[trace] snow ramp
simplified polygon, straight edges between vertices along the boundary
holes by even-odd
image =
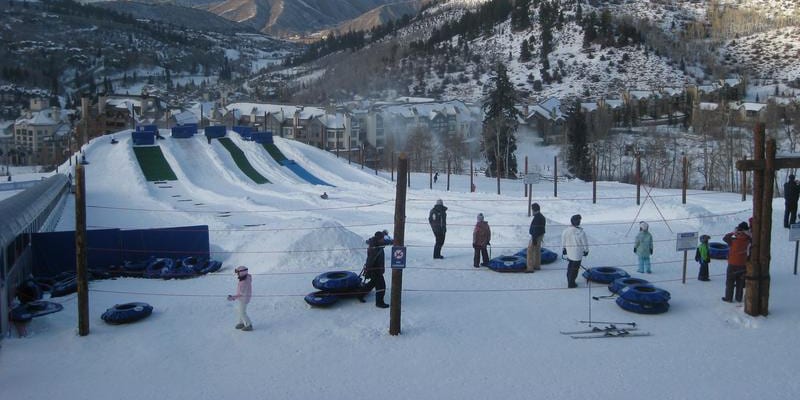
[[[274,143],[264,143],[263,146],[274,160],[291,171],[296,175],[309,183],[316,185],[334,186],[314,176],[293,160],[287,158],[278,148]]]
[[[146,180],[151,182],[158,181],[174,181],[178,179],[171,167],[165,158],[161,148],[157,146],[134,146],[133,149],[139,165]]]
[[[271,183],[268,179],[261,175],[250,163],[241,149],[228,138],[223,137],[218,139],[221,144],[226,148],[231,155],[234,161],[241,171],[257,184]]]

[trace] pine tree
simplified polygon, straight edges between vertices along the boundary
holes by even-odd
[[[511,27],[513,31],[520,31],[528,29],[532,26],[531,20],[529,14],[530,0],[517,0],[512,11],[511,16]]]
[[[516,177],[517,169],[517,164],[514,152],[516,148],[516,139],[515,132],[518,126],[518,118],[522,114],[515,106],[518,102],[518,97],[508,76],[506,66],[502,63],[498,63],[495,68],[494,75],[490,80],[491,91],[483,107],[485,115],[483,122],[483,152],[489,164],[487,176],[495,176],[498,171],[501,177]]]
[[[567,119],[567,161],[568,169],[576,176],[581,179],[586,180],[591,179],[591,165],[588,148],[588,131],[584,115],[581,111],[580,101],[576,101],[569,113]]]
[[[524,39],[521,44],[520,48],[520,52],[519,61],[525,63],[523,62],[527,62],[531,60],[531,55],[527,39]]]

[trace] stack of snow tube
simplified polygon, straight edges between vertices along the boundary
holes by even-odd
[[[625,277],[616,279],[608,285],[609,290],[613,293],[618,293],[624,288],[631,285],[647,285],[652,286],[649,282],[643,279],[631,277]]]
[[[728,257],[729,247],[726,243],[722,242],[710,242],[709,245],[709,257],[713,259],[727,259]]]
[[[146,303],[138,302],[131,302],[133,303],[118,304],[106,310],[101,317],[104,321],[110,324],[123,324],[137,321],[147,317],[152,314],[153,308],[152,306]]]
[[[363,287],[361,278],[356,274],[350,271],[331,271],[319,275],[313,279],[312,284],[318,290],[307,295],[303,299],[310,305],[316,307],[326,307],[334,304],[343,297],[351,297],[361,295]]]
[[[611,283],[617,279],[622,278],[628,278],[630,275],[625,271],[619,268],[613,267],[593,267],[595,268],[590,268],[583,272],[583,277],[591,281],[606,284]]]
[[[518,272],[525,271],[527,267],[527,263],[526,258],[518,255],[514,255],[510,256],[501,256],[491,259],[488,264],[488,268],[498,272]]]
[[[558,258],[558,254],[546,248],[542,247],[540,251],[541,251],[541,264],[549,264],[555,262]],[[523,258],[527,258],[527,248],[525,248],[514,254]]]
[[[12,321],[19,322],[28,322],[33,318],[61,311],[63,308],[62,304],[42,300],[38,300],[19,305],[10,311],[10,317]]]
[[[125,261],[123,265],[119,267],[112,267],[107,271],[110,275],[115,276],[140,277],[152,279],[184,279],[215,272],[219,270],[222,266],[221,262],[200,257],[191,256],[178,259],[151,257],[145,260],[136,262],[130,261]]]
[[[660,314],[669,311],[669,301],[671,297],[670,293],[665,290],[655,287],[649,284],[632,284],[621,288],[617,293],[619,296],[616,300],[617,305],[625,310],[641,314]]]

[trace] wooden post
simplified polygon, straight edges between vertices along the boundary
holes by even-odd
[[[411,173],[410,168],[406,167],[406,173],[403,175],[406,175],[407,179],[407,187],[411,187]],[[398,183],[400,179],[399,176],[400,176],[399,165],[398,166]]]
[[[682,197],[682,204],[686,204],[687,197],[688,175],[688,160],[686,155],[684,153],[683,160],[683,168]]]
[[[432,163],[432,159],[429,163],[429,189],[433,190],[432,189],[433,181],[433,174]]]
[[[348,154],[348,165],[352,164],[351,163],[351,149],[348,143],[348,145],[346,147]],[[338,133],[337,135],[337,144],[338,142]]]
[[[406,200],[406,186],[402,177],[407,176],[408,162],[405,153],[401,153],[398,162],[398,183],[396,187],[396,197],[394,221],[394,246],[404,246],[404,232]],[[403,278],[403,270],[399,268],[392,268],[391,300],[390,309],[390,320],[389,333],[394,336],[399,335],[401,331],[402,278]]]
[[[553,173],[554,178],[554,197],[557,197],[558,170],[557,165],[557,156],[554,156],[554,170],[553,168],[554,174]]]
[[[496,174],[497,190],[497,194],[500,195],[501,193],[501,187],[500,170],[500,166],[499,153],[497,158],[496,156]]]
[[[75,207],[76,217],[75,234],[77,281],[78,323],[78,332],[80,336],[85,336],[89,334],[88,280],[87,259],[86,236],[86,213],[85,190],[85,175],[83,165],[77,164],[75,170]]]
[[[360,158],[361,168],[363,171],[364,167],[364,149],[363,144],[360,149]]]
[[[593,204],[596,204],[596,200],[597,196],[596,197],[597,175],[597,158],[596,154],[592,154],[592,193],[593,191],[592,198]]]
[[[682,279],[682,283],[684,284],[686,283],[687,263],[688,256],[687,255],[688,251],[684,249],[683,260]]]
[[[635,174],[636,182],[636,205],[640,205],[641,180],[641,158],[638,150],[636,153],[636,176]]]
[[[470,193],[474,192],[473,187],[474,189],[474,184],[473,177],[474,179],[473,161],[474,160],[470,159]]]
[[[754,185],[753,207],[754,213],[751,229],[754,239],[751,245],[751,256],[750,260],[747,264],[747,274],[745,284],[746,288],[745,293],[745,302],[744,307],[747,314],[754,316],[759,315],[759,299],[760,295],[758,292],[759,281],[755,277],[760,275],[760,249],[762,245],[760,234],[762,227],[762,216],[760,211],[763,207],[764,203],[764,190],[767,185],[771,186],[771,181],[766,181],[763,169],[754,171],[753,177]],[[760,161],[764,163],[764,146],[765,144],[763,131],[757,125],[754,131],[754,152],[753,157],[756,162]]]
[[[451,165],[451,161],[449,157],[448,156],[447,165],[447,179],[446,190],[449,191],[450,189],[450,183]]]
[[[528,217],[531,217],[532,213],[531,211],[532,199],[532,184],[525,184],[527,193],[528,193],[528,200],[527,209]]]
[[[394,181],[394,154],[392,151],[390,158],[390,165],[391,177],[391,181]]]
[[[526,177],[528,173],[528,157],[526,154],[525,159],[524,169],[525,175]],[[529,197],[528,192],[528,184],[523,183],[524,191],[524,195],[525,197]]]
[[[746,201],[747,185],[747,171],[741,171],[741,191],[742,197],[741,201],[743,202]],[[746,156],[744,159],[746,160]]]
[[[758,275],[755,276],[758,288],[753,297],[757,297],[753,315],[758,315],[767,316],[769,300],[770,284],[771,242],[772,210],[772,206],[764,207],[760,210],[761,217],[759,238],[760,237],[761,245],[759,251],[759,266]],[[775,165],[776,147],[776,143],[775,139],[771,138],[766,142],[766,151],[764,177],[765,181],[764,190],[764,200],[761,204],[767,204],[767,201],[771,205],[774,194]],[[763,135],[764,127],[763,123],[759,123],[756,128],[761,130]]]

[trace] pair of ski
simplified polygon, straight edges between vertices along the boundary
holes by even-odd
[[[649,336],[650,332],[639,332],[637,327],[633,326],[625,328],[621,328],[613,324],[603,327],[594,327],[590,329],[574,331],[562,331],[559,333],[569,336],[574,339],[612,338],[617,338],[639,336]]]

